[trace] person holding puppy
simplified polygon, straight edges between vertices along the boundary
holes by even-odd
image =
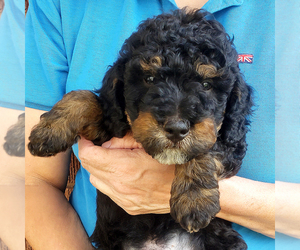
[[[134,1],[130,0],[114,2],[108,1],[83,1],[75,2],[64,0],[56,0],[45,3],[30,1],[26,27],[26,129],[29,136],[32,127],[38,122],[41,114],[49,110],[67,92],[78,89],[98,89],[108,65],[114,62],[123,42],[135,29],[139,22],[149,17],[181,7],[200,8],[204,5],[204,9],[214,13],[215,18],[222,23],[229,34],[235,37],[235,44],[240,55],[240,65],[247,81],[256,91],[260,108],[256,112],[252,127],[252,132],[248,134],[249,149],[238,177],[220,181],[221,211],[217,216],[236,223],[235,227],[245,240],[250,249],[274,249],[274,171],[274,99],[274,87],[273,83],[274,64],[271,59],[274,52],[274,36],[272,11],[275,3],[254,1],[186,1],[182,0],[144,1]],[[168,213],[171,183],[174,177],[174,166],[162,165],[147,155],[131,136],[120,139],[114,138],[100,147],[83,138],[72,148],[84,167],[77,174],[75,187],[71,199],[71,205],[65,198],[63,192],[66,186],[70,151],[48,158],[33,157],[26,151],[26,237],[34,249],[94,249],[87,238],[93,231],[96,219],[96,188],[109,196],[128,213],[133,215],[149,213]],[[251,41],[264,41],[258,46]],[[260,21],[261,13],[264,13],[264,22]],[[247,29],[243,26],[247,23]]]

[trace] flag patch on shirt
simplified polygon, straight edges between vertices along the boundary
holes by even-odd
[[[238,57],[238,62],[241,63],[245,63],[252,64],[253,62],[254,56],[251,54],[239,54]]]

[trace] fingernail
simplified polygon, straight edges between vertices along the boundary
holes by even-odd
[[[106,148],[110,148],[111,144],[112,144],[111,141],[108,141],[104,143],[103,142],[102,147]]]

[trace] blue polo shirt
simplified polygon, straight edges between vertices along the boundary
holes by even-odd
[[[108,66],[116,60],[119,50],[124,41],[136,28],[143,19],[178,8],[173,0],[127,0],[121,1],[103,0],[100,5],[98,0],[83,0],[79,1],[63,0],[43,1],[31,0],[26,22],[26,87],[26,106],[39,109],[48,110],[67,92],[78,89],[98,89]],[[275,169],[274,156],[274,98],[275,94],[274,85],[274,3],[270,0],[263,1],[255,0],[211,0],[203,7],[212,13],[225,27],[230,36],[234,36],[236,47],[240,56],[240,65],[247,82],[255,88],[255,94],[256,110],[251,131],[248,136],[249,149],[239,175],[255,180],[267,182],[274,182]],[[90,236],[93,231],[96,219],[96,191],[89,181],[89,173],[81,167],[76,177],[76,184],[70,201],[79,215],[86,230]],[[274,249],[274,240],[237,225],[234,226],[246,240],[250,250],[264,250]],[[77,144],[72,148],[77,156],[78,152]]]
[[[227,1],[217,1],[223,9],[221,10],[215,8],[214,2],[209,1],[204,8],[210,9],[214,9],[214,14],[217,20],[221,22],[230,36],[234,36],[234,43],[240,56],[240,67],[245,77],[246,82],[250,84],[254,89],[255,112],[252,118],[251,131],[247,134],[248,150],[241,169],[237,175],[259,181],[274,183],[275,179],[275,52],[275,4],[273,0],[260,1],[239,0],[231,2],[235,5],[230,7],[220,4]],[[234,228],[242,235],[248,246],[248,250],[263,249],[275,249],[275,240],[254,232],[238,225],[234,225]]]
[[[276,95],[275,138],[276,146],[275,150],[276,164],[276,180],[286,182],[298,183],[300,186],[300,95],[300,63],[299,59],[300,53],[300,41],[299,36],[300,24],[299,20],[300,12],[300,1],[292,1],[288,3],[283,0],[276,0],[276,30],[275,34],[276,42],[276,72],[275,79]],[[294,238],[276,232],[276,250],[296,250],[300,249],[300,239]]]
[[[0,107],[10,108],[11,109],[24,110],[25,102],[25,48],[24,43],[25,39],[24,0],[11,0],[9,1],[5,1],[5,6],[0,19]]]

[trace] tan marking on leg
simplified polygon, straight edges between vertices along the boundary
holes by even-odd
[[[222,163],[218,159],[214,158],[214,160],[216,167],[216,179],[220,180],[223,179],[224,169],[224,167]]]
[[[175,178],[172,185],[170,205],[171,209],[171,214],[175,220],[180,223],[183,228],[190,232],[196,232],[200,229],[206,227],[211,220],[220,210],[219,201],[218,181],[215,177],[216,167],[213,158],[210,154],[206,154],[185,164],[176,166]]]
[[[28,146],[30,151],[33,155],[46,156],[54,155],[59,152],[64,151],[75,143],[80,134],[89,140],[93,140],[105,138],[105,134],[103,130],[100,126],[102,118],[102,110],[95,94],[89,91],[73,91],[63,96],[62,100],[55,104],[51,110],[42,115],[40,121],[33,129],[29,138],[30,142]]]

